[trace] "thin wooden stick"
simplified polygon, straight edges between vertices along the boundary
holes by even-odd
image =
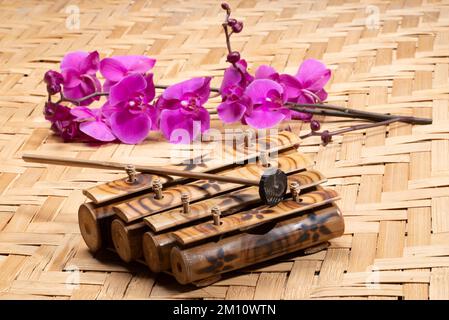
[[[23,154],[22,159],[27,162],[31,162],[49,164],[91,168],[115,170],[125,170],[126,164],[112,162],[92,160],[78,159],[63,157],[43,155]],[[259,186],[259,181],[240,178],[206,173],[197,173],[186,171],[141,165],[135,165],[135,170],[140,172],[163,175],[167,175],[190,178],[220,181],[245,185],[255,186]]]

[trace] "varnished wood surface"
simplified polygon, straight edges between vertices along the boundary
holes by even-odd
[[[154,194],[145,195],[129,201],[120,204],[114,207],[115,212],[120,218],[128,223],[145,217],[158,212],[176,207],[181,205],[181,196],[183,193],[188,194],[192,202],[218,195],[219,193],[228,192],[242,187],[242,185],[215,181],[208,181],[200,180],[188,184],[175,186],[167,188],[163,191],[163,199],[155,199]],[[297,172],[304,169],[309,163],[306,157],[302,153],[294,152],[286,155],[281,154],[277,159],[277,167],[287,173]],[[258,163],[250,163],[243,166],[230,169],[217,174],[252,179],[258,179],[267,168]]]
[[[270,226],[266,223],[261,230],[254,228],[221,240],[217,242],[213,241],[184,250],[174,247],[171,252],[171,270],[178,281],[183,284],[189,283],[234,270],[256,263],[264,261],[323,242],[343,234],[344,230],[344,220],[335,204],[316,211],[311,211],[301,216],[288,219]]]
[[[240,212],[236,214],[221,218],[221,225],[215,225],[213,221],[208,222],[181,229],[173,232],[175,239],[183,245],[190,244],[197,241],[202,240],[236,230],[242,229],[269,222],[269,221],[310,209],[327,204],[337,200],[338,196],[336,191],[326,189],[313,191],[307,193],[299,196],[298,202],[291,200],[285,200],[276,205],[271,207],[266,205],[247,211]]]
[[[298,135],[287,131],[283,131],[276,134],[258,138],[254,138],[251,145],[246,148],[243,145],[243,139],[236,139],[236,143],[231,146],[227,145],[221,146],[219,143],[217,147],[223,148],[218,151],[212,151],[202,154],[203,158],[201,164],[195,165],[195,158],[186,160],[188,164],[169,165],[160,168],[165,168],[179,170],[187,170],[195,172],[217,172],[222,168],[235,163],[241,163],[259,156],[261,151],[265,151],[274,154],[285,151],[298,145],[300,142]],[[151,191],[152,181],[157,177],[163,184],[170,180],[163,176],[157,176],[146,173],[136,175],[137,181],[132,184],[126,182],[127,178],[115,180],[83,190],[83,193],[93,201],[97,203],[101,203],[136,193],[142,191]],[[171,180],[176,179],[180,181],[183,179],[174,176]]]
[[[255,203],[260,202],[260,198],[258,192],[258,188],[253,187],[249,187],[219,196],[208,199],[191,204],[189,213],[183,213],[183,208],[177,208],[144,218],[144,220],[153,231],[159,232],[173,227],[178,226],[211,216],[211,208],[215,206],[219,208],[222,214],[225,215],[232,212],[236,212],[240,209]],[[288,178],[289,183],[294,182],[299,182],[299,190],[303,190],[325,182],[326,180],[318,171],[308,170],[291,175]]]

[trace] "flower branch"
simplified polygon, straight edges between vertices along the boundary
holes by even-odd
[[[399,119],[398,121],[407,123],[412,124],[431,124],[432,120],[427,118],[423,118],[408,116],[404,116],[389,114],[384,114],[364,111],[337,106],[325,104],[305,104],[287,103],[291,110],[296,110],[300,112],[315,114],[320,115],[329,116],[357,118],[364,119],[372,121],[382,121],[392,119]]]
[[[331,105],[324,103],[328,95],[324,88],[331,76],[331,70],[318,60],[310,59],[303,61],[295,75],[278,73],[272,66],[263,65],[257,68],[254,74],[249,73],[247,61],[241,58],[240,52],[232,50],[231,36],[240,33],[243,29],[243,22],[231,17],[231,7],[224,2],[221,6],[226,13],[223,26],[227,50],[226,61],[231,64],[225,69],[222,82],[219,88],[210,87],[211,77],[194,78],[171,85],[154,85],[152,70],[157,60],[144,56],[117,56],[100,59],[99,52],[71,52],[64,56],[60,66],[60,72],[50,70],[45,73],[44,80],[48,93],[48,97],[44,110],[45,118],[51,122],[51,128],[66,141],[79,140],[107,142],[117,140],[130,144],[141,143],[151,130],[159,131],[171,142],[189,143],[210,128],[210,114],[204,106],[210,97],[221,96],[222,101],[217,108],[217,115],[225,124],[239,122],[257,129],[266,129],[274,127],[283,121],[296,120],[310,122],[311,132],[302,138],[320,135],[324,143],[328,143],[334,135],[383,125],[398,121],[414,124],[430,124],[432,119],[369,112]],[[345,117],[365,119],[374,123],[354,126],[332,132],[324,131],[319,133],[320,123],[316,120],[311,118],[315,115]],[[98,108],[89,107],[95,101],[99,101],[104,96],[107,100]],[[101,83],[97,76],[98,71],[105,80]],[[182,139],[175,135],[181,132],[186,133]],[[156,89],[163,89],[160,94],[156,96]],[[51,100],[58,94],[60,99]]]
[[[303,139],[314,136],[320,136],[324,146],[328,144],[332,139],[332,137],[338,135],[354,131],[362,130],[377,127],[386,125],[397,122],[402,122],[401,116],[397,118],[393,118],[379,122],[367,124],[356,125],[330,132],[327,130],[320,132],[318,131],[320,127],[317,123],[312,121],[311,126],[311,132],[307,134],[300,136],[301,139]]]

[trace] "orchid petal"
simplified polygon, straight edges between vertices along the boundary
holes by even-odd
[[[326,91],[322,89],[311,94],[306,91],[301,91],[299,96],[293,101],[291,102],[295,102],[301,104],[310,104],[319,103],[326,100],[328,95]],[[317,96],[320,101],[319,101],[314,97]]]
[[[128,70],[129,73],[139,73],[143,74],[147,72],[155,66],[156,60],[148,57],[147,56],[137,55],[131,55],[127,56],[116,56],[111,58],[118,61]]]
[[[166,109],[162,111],[160,118],[160,128],[166,139],[173,143],[187,143],[195,139],[200,133],[204,132],[210,128],[210,116],[208,112],[205,108],[201,108],[195,117],[184,113],[180,110],[170,110]]]
[[[288,101],[295,100],[301,93],[301,84],[298,79],[290,75],[286,74],[282,74],[281,76],[280,74],[280,82],[284,89],[284,93]]]
[[[100,141],[112,141],[116,139],[116,138],[111,131],[111,130],[105,123],[98,121],[86,121],[88,122],[84,122],[80,123],[79,127],[80,131],[93,138]]]
[[[112,131],[115,136],[121,141],[128,144],[136,144],[144,140],[148,134],[150,130],[151,126],[151,120],[148,115],[144,113],[134,114],[130,113],[126,110],[122,110],[115,113],[113,113],[109,119]]]
[[[204,80],[203,84],[201,87],[194,91],[199,97],[200,99],[201,105],[205,104],[208,100],[210,95],[210,83],[212,79],[211,77],[205,77]]]
[[[61,63],[61,70],[68,69],[66,68],[71,68],[76,70],[79,71],[81,62],[88,56],[88,52],[77,51],[76,52],[72,52],[65,55]]]
[[[120,106],[118,105],[111,106],[109,102],[110,101],[106,101],[102,107],[101,108],[101,113],[107,118],[109,118],[112,114],[121,110],[122,109],[118,107]]]
[[[199,94],[203,101],[206,93],[210,92],[209,86],[211,79],[210,77],[196,77],[198,78],[193,78],[170,86],[165,90],[162,96],[165,100],[171,100],[173,99],[180,100],[185,93],[192,93],[194,92]]]
[[[322,101],[318,101],[318,102],[322,102],[326,100],[328,96],[328,93],[323,89],[315,92],[314,91],[315,95]]]
[[[202,134],[210,128],[210,115],[206,108],[201,107],[200,109],[199,107],[198,113],[196,117],[194,117],[194,121],[199,122],[200,122],[200,130]]]
[[[173,100],[175,99],[168,100],[164,99],[161,95],[157,100],[155,105],[156,105],[157,108],[161,110],[164,109],[177,109],[181,107],[180,102],[179,100]]]
[[[162,111],[160,118],[160,128],[162,132],[166,139],[173,143],[187,143],[193,140],[193,119],[190,117],[184,114],[179,110],[172,110],[166,109]]]
[[[225,123],[232,123],[240,120],[247,109],[245,105],[238,101],[234,101],[236,102],[224,102],[220,104],[217,108],[217,112],[220,119]]]
[[[103,76],[106,79],[110,81],[116,82],[120,81],[123,77],[125,77],[127,72],[127,68],[118,60],[113,58],[104,58],[100,63],[100,72]]]
[[[98,79],[94,76],[88,75],[86,74],[82,76],[82,80],[83,80],[80,84],[80,89],[81,87],[83,93],[83,97],[94,93],[97,92],[101,91],[101,84]],[[99,100],[101,96],[98,96],[85,100],[80,103],[80,105],[87,105],[91,104],[94,100]]]
[[[151,102],[154,98],[156,93],[153,78],[153,74],[148,74],[145,78],[147,84],[146,85],[145,91],[146,103],[147,103]]]
[[[81,84],[81,80],[80,73],[75,69],[71,68],[67,68],[67,69],[62,70],[63,80],[64,78],[63,84],[65,88],[72,88],[76,87]]]
[[[279,123],[284,120],[285,116],[282,112],[278,111],[273,111],[266,108],[258,108],[253,110],[251,114],[245,116],[245,120],[247,124],[248,124],[254,128],[259,129],[264,129],[273,127]]]
[[[143,76],[139,74],[133,74],[124,78],[119,82],[110,88],[109,102],[112,106],[122,102],[126,101],[131,98],[134,93],[144,90],[146,88],[147,84]]]
[[[76,99],[76,100],[84,97],[85,96],[84,92],[81,87],[82,86],[77,86],[72,88],[66,87],[64,87],[63,90],[64,96],[70,99]]]
[[[100,64],[100,60],[98,51],[94,51],[89,53],[85,59],[81,60],[79,67],[79,69],[80,73],[87,74],[96,75],[94,74],[98,71]]]
[[[77,106],[77,107],[71,109],[70,112],[75,118],[76,121],[84,120],[89,119],[95,119],[95,113],[89,108],[81,106]]]
[[[159,109],[151,105],[149,106],[148,107],[147,113],[151,121],[151,130],[157,131],[158,129],[159,131]]]
[[[272,90],[276,90],[281,96],[283,92],[282,86],[274,81],[266,79],[256,79],[246,89],[245,93],[251,100],[255,104],[261,104],[266,102],[267,94]]]
[[[262,65],[258,67],[255,73],[255,78],[258,79],[270,79],[277,74],[277,72],[273,67],[266,65]]]
[[[312,91],[316,91],[322,89],[326,84],[329,80],[331,75],[331,70],[327,69],[325,65],[319,61],[314,59],[307,59],[302,63],[297,72],[296,77],[302,84],[303,88]]]
[[[296,120],[309,121],[312,119],[313,115],[314,114],[304,112],[294,111],[296,110],[291,110],[291,118]]]
[[[228,88],[232,86],[237,85],[240,83],[241,79],[242,78],[240,73],[237,69],[232,66],[231,66],[225,70],[223,80],[220,88],[220,92],[223,96],[228,94],[227,89]]]

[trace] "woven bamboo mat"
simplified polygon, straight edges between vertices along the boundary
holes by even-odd
[[[308,139],[300,149],[315,158],[317,168],[329,178],[328,185],[342,194],[340,204],[346,219],[346,235],[334,241],[329,249],[309,256],[291,258],[260,267],[252,272],[239,272],[233,277],[206,288],[180,287],[172,278],[163,275],[155,276],[139,265],[127,268],[111,255],[99,260],[90,255],[80,236],[77,223],[77,208],[84,200],[80,190],[96,183],[120,177],[121,173],[23,163],[20,153],[32,151],[84,158],[159,163],[164,160],[160,152],[164,145],[153,138],[139,146],[113,144],[97,147],[80,144],[65,144],[51,134],[42,114],[45,90],[41,77],[48,68],[56,68],[65,52],[80,49],[88,51],[97,49],[102,56],[125,54],[146,54],[157,58],[156,76],[158,83],[169,84],[192,76],[221,74],[226,65],[223,35],[219,24],[223,17],[217,1],[75,1],[0,1],[0,298],[101,299],[153,298],[256,299],[350,298],[365,299],[449,299],[449,1],[345,1],[339,0],[231,1],[235,14],[245,21],[245,32],[233,38],[234,45],[249,62],[252,70],[260,64],[270,64],[281,71],[295,72],[302,59],[311,57],[323,60],[333,71],[332,81],[328,86],[332,103],[365,110],[433,117],[434,124],[428,126],[394,125],[343,135],[326,147],[319,146],[319,140]],[[327,118],[325,128],[336,128],[357,122]],[[213,110],[216,100],[208,105]],[[220,79],[212,81],[216,87]]]

